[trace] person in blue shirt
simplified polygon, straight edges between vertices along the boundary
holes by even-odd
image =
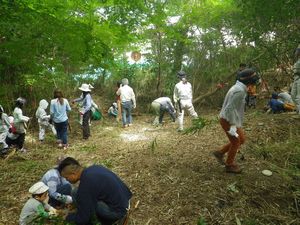
[[[83,139],[88,139],[90,135],[90,130],[89,123],[91,116],[92,100],[90,92],[91,92],[90,86],[91,85],[83,83],[80,88],[78,89],[82,91],[82,95],[78,98],[72,101],[72,103],[77,102],[82,102],[82,107],[80,111],[80,114],[83,116],[82,125]]]
[[[62,147],[67,150],[68,144],[68,129],[67,131],[68,125],[68,117],[67,112],[71,111],[71,108],[67,99],[63,98],[63,95],[61,90],[57,89],[54,92],[54,99],[51,100],[50,109],[50,117],[54,123],[55,128],[57,132],[58,147]]]
[[[269,101],[268,105],[270,108],[273,114],[274,113],[279,113],[284,111],[284,103],[280,100],[278,99],[278,95],[277,93],[273,93],[272,96],[271,100]]]
[[[129,202],[132,196],[132,193],[123,181],[114,173],[108,169],[102,166],[95,165],[85,168],[80,165],[78,161],[70,157],[65,158],[58,167],[61,172],[61,175],[69,181],[69,182],[74,184],[80,181],[77,191],[74,192],[73,199],[74,202],[77,207],[77,212],[68,214],[66,218],[67,222],[73,223],[79,225],[91,225],[94,217],[103,225],[111,225],[117,221],[125,219],[129,206]]]

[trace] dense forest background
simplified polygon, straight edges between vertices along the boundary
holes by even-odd
[[[194,88],[194,99],[212,90],[218,82],[233,81],[235,72],[241,62],[253,65],[260,70],[262,75],[269,70],[280,69],[287,82],[290,78],[289,69],[293,63],[293,51],[299,43],[300,22],[299,17],[300,4],[298,0],[188,0],[184,1],[178,0],[70,0],[66,1],[56,0],[0,0],[0,80],[1,84],[0,95],[1,103],[9,112],[13,107],[12,101],[19,96],[27,97],[30,107],[35,109],[40,98],[51,99],[53,90],[58,87],[63,89],[67,98],[74,94],[74,90],[84,81],[91,83],[100,90],[99,95],[114,96],[116,81],[127,76],[138,97],[138,108],[162,94],[171,95],[176,81],[176,72],[181,69],[185,70]],[[136,61],[129,60],[132,52],[142,53],[141,59]]]

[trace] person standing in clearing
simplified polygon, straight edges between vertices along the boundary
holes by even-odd
[[[10,122],[9,121],[8,116],[4,111],[3,107],[0,104],[0,150],[1,148],[0,154],[5,154],[7,152],[8,146],[5,140],[8,134],[9,130],[9,128],[11,128]]]
[[[87,140],[88,139],[90,135],[90,131],[89,122],[91,117],[92,99],[91,94],[91,90],[89,85],[84,83],[79,88],[82,92],[82,93],[81,97],[76,99],[72,101],[72,103],[77,102],[82,102],[82,107],[80,111],[80,114],[83,116],[82,125],[83,139]]]
[[[186,77],[186,73],[184,71],[180,71],[176,74],[180,80],[175,86],[174,90],[173,99],[176,106],[177,104],[178,114],[178,121],[179,125],[178,130],[179,132],[183,131],[183,130],[184,109],[185,111],[186,109],[193,118],[198,118],[198,114],[197,113],[194,109],[194,107],[192,103],[193,96],[192,95],[192,88],[191,84],[187,81]]]
[[[122,118],[123,128],[127,127],[132,125],[132,109],[136,108],[136,101],[134,92],[132,88],[128,85],[129,83],[127,78],[123,78],[125,79],[122,79],[122,86],[118,89],[117,94],[118,95],[120,96],[121,100],[122,114]]]
[[[243,118],[244,114],[245,98],[247,94],[247,88],[249,85],[258,83],[259,78],[254,70],[250,69],[244,69],[240,74],[239,80],[230,88],[226,95],[220,114],[220,123],[228,138],[230,142],[222,147],[220,151],[214,151],[213,154],[222,165],[226,164],[225,165],[226,172],[233,173],[241,173],[241,169],[235,162],[235,157],[240,145],[244,143],[245,139],[244,133],[242,129]],[[227,159],[224,163],[224,156],[227,152]]]
[[[122,120],[122,113],[121,115],[122,110],[121,103],[121,99],[120,95],[117,95],[116,101],[117,103],[117,111],[118,109],[117,122],[118,122]],[[122,85],[122,82],[118,81],[117,84],[117,92]]]
[[[294,65],[293,67],[294,81],[292,85],[291,94],[291,96],[296,106],[297,113],[300,114],[300,45],[299,45],[295,53],[295,58],[296,56],[297,61]]]
[[[53,120],[55,128],[57,132],[57,135],[58,147],[63,147],[64,150],[68,148],[68,117],[67,112],[71,111],[71,108],[67,99],[63,98],[63,95],[61,90],[58,89],[54,91],[54,99],[51,100],[50,109],[50,113],[52,121]]]
[[[161,97],[156,99],[152,102],[151,106],[154,111],[155,112],[156,116],[153,122],[153,125],[158,126],[156,125],[162,124],[163,117],[165,112],[167,112],[169,113],[171,117],[173,122],[175,122],[176,116],[176,112],[170,98],[168,97]]]
[[[13,112],[14,121],[14,125],[16,129],[16,133],[18,134],[17,149],[21,152],[26,153],[26,149],[24,148],[23,147],[25,140],[26,131],[27,127],[27,125],[26,123],[31,119],[28,117],[23,115],[23,111],[22,110],[26,102],[26,101],[24,98],[20,97],[16,100],[16,106]],[[12,144],[7,142],[7,143],[9,146]]]
[[[50,128],[55,136],[57,134],[54,126],[49,122],[50,118],[50,115],[47,115],[46,110],[49,104],[45,99],[43,99],[39,102],[39,106],[36,112],[36,118],[38,119],[39,129],[39,141],[42,142],[44,141],[45,135],[45,130],[48,128]]]

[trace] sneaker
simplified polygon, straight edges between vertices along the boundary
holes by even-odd
[[[239,174],[243,171],[242,170],[238,165],[226,165],[225,167],[225,171],[228,173],[232,173]]]
[[[58,145],[58,148],[62,148],[63,146],[62,142],[61,144],[60,142]]]
[[[224,158],[224,154],[219,151],[213,151],[212,153],[213,155],[221,165],[225,165]]]
[[[63,146],[63,150],[67,150],[69,146],[68,144],[64,144]]]
[[[131,122],[130,124],[127,124],[128,127],[132,126]]]

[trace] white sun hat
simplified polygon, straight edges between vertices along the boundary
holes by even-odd
[[[86,92],[91,92],[90,85],[88,84],[83,83],[81,86],[82,87],[79,87],[80,90]]]
[[[43,183],[43,182],[40,181],[34,184],[34,185],[30,187],[29,192],[29,193],[34,194],[41,194],[46,192],[49,188],[48,186]]]

